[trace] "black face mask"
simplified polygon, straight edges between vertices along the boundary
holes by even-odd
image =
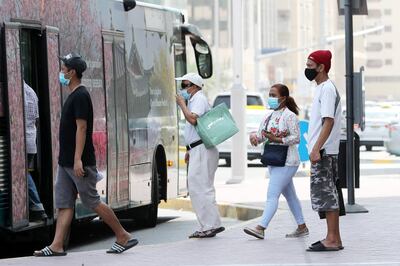
[[[317,70],[314,68],[305,68],[305,75],[308,80],[313,81],[316,77],[318,74]]]

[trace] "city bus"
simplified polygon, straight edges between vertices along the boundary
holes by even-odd
[[[86,61],[88,66],[82,81],[90,93],[94,108],[94,124],[93,135],[98,171],[105,177],[96,184],[100,196],[116,213],[119,218],[132,218],[149,227],[156,226],[158,204],[162,201],[187,195],[187,166],[184,162],[185,151],[182,137],[179,133],[179,121],[183,119],[175,103],[177,84],[173,78],[184,75],[187,70],[187,48],[191,53],[199,74],[204,78],[212,77],[212,60],[210,48],[195,26],[185,23],[185,18],[179,10],[128,0],[0,0],[0,17],[2,21],[0,35],[0,234],[5,235],[16,235],[32,231],[49,231],[54,227],[56,216],[53,187],[56,177],[59,150],[58,137],[61,108],[69,93],[66,88],[62,88],[58,80],[60,68],[59,56],[77,51]],[[29,221],[29,199],[27,185],[27,164],[25,144],[24,97],[23,87],[24,81],[33,88],[39,99],[39,120],[38,125],[36,166],[33,176],[48,217],[47,221]],[[96,217],[95,213],[83,206],[78,198],[75,208],[74,221],[87,221]]]

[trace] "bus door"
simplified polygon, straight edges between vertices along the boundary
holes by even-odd
[[[178,150],[179,148],[178,155],[178,195],[187,195],[187,165],[184,160],[185,159],[186,149],[184,138],[184,128],[186,120],[181,110],[177,106],[178,110],[177,109],[178,128],[179,132],[178,137]],[[186,67],[186,58],[185,49],[183,45],[179,43],[174,43],[173,48],[173,53],[174,67],[175,77],[181,77],[187,72]],[[178,95],[180,88],[180,82],[176,82],[176,92]]]
[[[38,98],[39,110],[39,123],[37,123],[37,137],[36,141],[37,151],[33,169],[30,173],[34,181],[42,203],[48,216],[52,218],[54,214],[53,193],[53,186],[55,179],[58,154],[58,130],[61,107],[61,92],[58,80],[59,64],[59,58],[58,29],[51,27],[44,27],[38,22],[17,22],[15,18],[14,22],[6,23],[2,31],[3,35],[5,58],[1,76],[5,78],[5,93],[7,105],[5,118],[7,129],[7,149],[9,161],[3,165],[8,166],[6,180],[9,184],[9,218],[4,224],[13,230],[18,230],[22,228],[43,226],[47,224],[43,221],[36,221],[29,223],[29,198],[27,181],[28,165],[27,165],[24,99],[24,83],[34,90]],[[1,180],[1,165],[0,167],[0,184]]]
[[[6,136],[7,150],[9,160],[6,164],[2,164],[2,171],[7,171],[8,175],[2,181],[2,185],[1,193],[3,198],[6,198],[6,203],[2,205],[3,216],[9,214],[9,219],[2,219],[3,226],[10,226],[13,231],[29,225],[28,208],[28,199],[26,163],[25,142],[24,99],[23,85],[21,73],[20,42],[20,30],[19,23],[5,23],[2,32],[4,52],[4,59],[5,67],[3,68],[2,79],[6,78],[5,85],[5,96],[8,108],[7,109],[6,123],[8,127]]]
[[[57,27],[46,26],[42,36],[42,47],[41,51],[43,55],[42,62],[46,68],[42,70],[41,78],[42,83],[41,85],[43,89],[39,90],[40,110],[40,136],[40,140],[41,155],[40,159],[42,181],[41,188],[41,194],[46,212],[51,217],[56,215],[54,191],[53,189],[56,181],[57,173],[59,150],[59,128],[61,115],[62,101],[62,93],[59,81],[60,62],[58,57],[59,55],[59,31]],[[43,178],[47,175],[47,179]]]
[[[123,33],[115,31],[103,31],[103,51],[104,73],[106,97],[107,121],[107,178],[107,202],[114,208],[126,207],[129,203],[129,148],[128,127],[127,104],[126,77],[125,46]]]
[[[20,31],[21,45],[21,63],[23,67],[23,81],[33,89],[38,97],[39,113],[39,120],[36,127],[37,133],[36,145],[37,151],[32,169],[28,170],[35,183],[41,200],[48,217],[53,218],[55,214],[54,193],[53,189],[56,177],[59,149],[58,136],[61,111],[61,87],[58,80],[60,67],[59,54],[59,32],[57,28],[47,26],[43,27],[39,22],[36,23],[21,21]],[[35,226],[38,221],[32,221],[30,225]]]

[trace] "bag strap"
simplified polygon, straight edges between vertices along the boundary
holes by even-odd
[[[337,89],[336,85],[332,82],[331,82],[332,84],[335,88],[336,96],[335,103],[334,116],[336,116],[337,109],[340,102],[341,97],[340,96]],[[324,119],[322,119],[322,126],[324,123]],[[319,100],[320,102],[321,104],[321,100]]]
[[[265,131],[268,131],[268,127],[270,120],[272,117],[273,111],[268,117],[266,120]]]
[[[332,83],[335,88],[336,95],[335,106],[335,110],[334,114],[336,115],[336,113],[338,106],[340,102],[341,97],[340,96],[337,89],[336,85],[332,82]]]

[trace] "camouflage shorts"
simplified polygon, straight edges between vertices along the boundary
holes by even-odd
[[[332,155],[328,155],[323,157],[318,163],[311,165],[311,199],[312,207],[314,211],[323,212],[328,211],[335,210],[339,209],[339,201],[338,192],[335,184],[338,179],[338,161],[337,156]]]

